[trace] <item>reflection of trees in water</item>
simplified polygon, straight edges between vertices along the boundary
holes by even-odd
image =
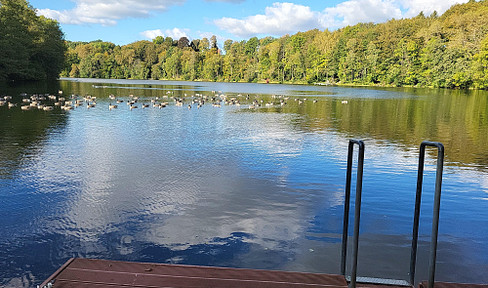
[[[485,146],[488,141],[488,92],[482,91],[419,90],[418,97],[378,99],[349,99],[347,104],[342,104],[340,99],[323,98],[315,104],[307,100],[301,105],[294,104],[280,111],[297,113],[304,116],[301,121],[294,122],[301,130],[310,131],[321,131],[330,129],[343,133],[348,137],[369,138],[397,143],[410,147],[418,147],[423,140],[437,141],[442,142],[446,148],[446,157],[449,162],[479,166],[480,168],[488,166],[488,151]]]

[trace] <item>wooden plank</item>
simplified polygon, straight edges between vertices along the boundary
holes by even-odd
[[[55,287],[142,287],[174,287],[189,288],[206,287],[225,288],[229,287],[244,288],[283,288],[287,287],[332,288],[347,288],[347,283],[342,276],[312,273],[261,270],[182,265],[159,264],[101,260],[75,259],[48,279],[55,280]]]
[[[139,274],[150,274],[180,276],[186,276],[206,278],[234,279],[239,280],[254,280],[296,283],[316,284],[327,283],[331,285],[344,286],[348,286],[343,276],[313,273],[278,271],[251,269],[228,268],[201,266],[162,264],[128,262],[103,260],[81,259],[77,259],[70,264],[70,269],[85,269],[104,271]]]

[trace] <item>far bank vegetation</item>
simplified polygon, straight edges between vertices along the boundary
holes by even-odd
[[[179,39],[157,37],[151,41],[140,41],[122,46],[103,41],[83,42],[68,42],[65,65],[61,75],[67,77],[113,78],[120,79],[160,79],[247,82],[346,84],[357,85],[405,86],[488,89],[488,0],[474,1],[454,6],[439,17],[435,12],[431,15],[420,14],[410,19],[391,20],[382,24],[363,23],[333,31],[312,30],[276,38],[268,37],[260,39],[255,37],[241,41],[227,40],[223,43],[217,43],[216,37],[191,40],[184,37]]]

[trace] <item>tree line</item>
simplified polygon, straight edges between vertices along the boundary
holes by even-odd
[[[57,21],[36,15],[35,9],[25,0],[0,0],[0,80],[25,80],[56,79],[64,66],[65,59],[64,55],[66,50],[64,35],[59,26]]]
[[[381,24],[363,23],[333,31],[312,30],[278,38],[268,37],[259,39],[255,37],[241,41],[225,40],[220,50],[216,37],[190,40],[185,37],[178,39],[157,37],[151,41],[140,41],[121,46],[99,40],[88,43],[82,42],[68,42],[67,59],[61,76],[73,77],[192,80],[297,83],[337,83],[361,85],[408,86],[488,89],[488,0],[477,2],[473,0],[467,3],[455,5],[439,17],[436,12],[426,17],[423,13],[409,19],[392,20]]]
[[[307,83],[322,83],[339,84],[488,89],[488,0],[474,1],[453,6],[440,17],[436,12],[427,16],[422,13],[415,17],[407,19],[395,19],[380,24],[362,23],[333,31],[316,29],[276,38],[272,37],[256,38],[240,41],[227,40],[220,45],[215,37],[190,40],[185,37],[178,39],[158,36],[151,41],[139,41],[122,46],[100,40],[89,42],[78,42],[64,41],[63,34],[56,21],[36,16],[33,8],[24,0],[0,0],[0,79],[42,79],[60,76],[98,78],[196,80],[242,82]]]

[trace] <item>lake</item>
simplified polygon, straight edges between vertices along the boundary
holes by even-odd
[[[409,261],[419,148],[423,139],[444,143],[446,154],[442,191],[436,281],[488,283],[488,151],[488,92],[405,88],[361,88],[259,84],[124,80],[63,79],[53,82],[0,84],[0,97],[11,95],[15,107],[0,106],[0,287],[35,287],[72,257],[329,273],[340,274],[340,254],[348,139],[362,139],[365,143],[365,158],[358,275],[408,280]],[[428,149],[422,202],[417,274],[418,280],[427,279],[427,272],[435,174],[436,149]],[[84,100],[81,106],[68,111],[55,106],[52,111],[20,109],[23,99],[36,93],[58,95],[59,89],[69,101]],[[96,97],[96,107],[87,108],[87,96]],[[137,109],[130,109],[126,103],[138,96]],[[109,110],[109,104],[116,104],[110,94],[122,101],[116,109]],[[164,108],[154,107],[152,101],[169,103]],[[199,107],[197,101],[205,96],[207,100]],[[184,104],[178,106],[173,98],[182,100]]]

